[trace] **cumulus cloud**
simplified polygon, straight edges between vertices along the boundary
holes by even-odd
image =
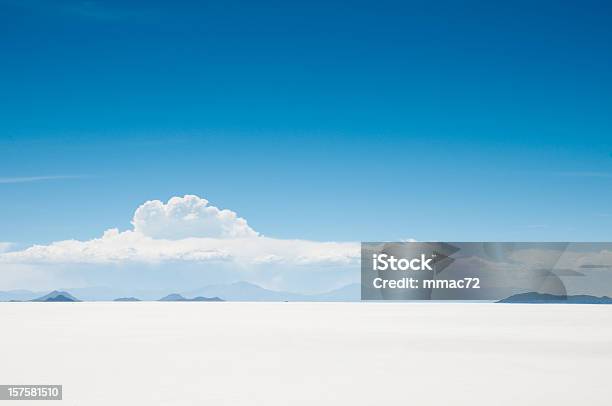
[[[236,238],[255,237],[259,235],[249,226],[244,218],[238,217],[235,212],[209,205],[207,200],[194,195],[187,195],[183,197],[173,197],[165,204],[158,200],[147,201],[136,210],[132,223],[135,231],[149,237],[174,240],[188,238]]]
[[[156,200],[147,202],[136,209],[132,222],[134,229],[121,232],[116,229],[107,230],[100,238],[85,241],[71,240],[58,241],[47,245],[35,245],[24,250],[0,253],[0,262],[7,263],[54,264],[100,264],[184,262],[205,262],[228,263],[241,266],[284,265],[298,266],[355,265],[359,263],[360,251],[358,243],[326,242],[299,240],[286,240],[264,237],[253,230],[243,218],[238,217],[236,213],[226,209],[222,210],[208,204],[208,200],[192,195],[173,197],[166,203]]]

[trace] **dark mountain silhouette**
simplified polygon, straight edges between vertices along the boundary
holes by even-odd
[[[189,301],[212,301],[219,302],[224,300],[218,297],[208,297],[198,296],[191,299],[186,299]]]
[[[181,295],[176,293],[172,294],[170,294],[159,299],[159,301],[186,301],[187,299]]]
[[[59,295],[52,297],[49,298],[44,301],[48,302],[75,302],[77,301],[72,299],[72,298],[59,294],[61,295]]]
[[[190,299],[183,296],[177,293],[173,293],[162,298],[158,301],[189,302],[197,302],[224,301],[218,297],[208,297],[198,296]]]
[[[139,302],[140,300],[140,299],[133,297],[120,297],[122,298],[117,298],[112,301],[119,302]]]
[[[527,293],[517,294],[501,300],[497,303],[538,303],[583,304],[612,304],[612,298],[606,296],[600,297],[585,295],[571,295],[567,296],[563,295],[556,295],[533,292],[529,292]]]
[[[80,301],[69,293],[64,291],[53,291],[48,294],[38,298],[31,300],[34,302],[78,302]]]

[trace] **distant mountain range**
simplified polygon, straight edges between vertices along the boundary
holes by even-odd
[[[0,301],[79,301],[76,297],[86,301],[108,301],[129,302],[143,300],[182,301],[213,301],[217,298],[224,301],[356,301],[360,300],[361,289],[359,284],[350,284],[334,290],[318,294],[302,294],[283,291],[278,291],[267,289],[255,284],[243,281],[234,283],[221,285],[211,285],[192,290],[175,293],[162,297],[167,292],[153,291],[135,291],[131,292],[120,289],[114,289],[107,287],[94,287],[57,290],[48,294],[23,290],[17,290],[0,292]]]
[[[222,301],[224,300],[218,297],[207,297],[199,296],[192,298],[186,298],[179,294],[175,293],[166,296],[158,300],[160,301],[169,302],[216,302]]]
[[[186,292],[170,294],[156,300],[164,302],[208,302],[231,301],[360,301],[360,284],[352,284],[325,293],[309,295],[280,291],[269,290],[255,284],[247,282],[237,282],[232,284],[222,285],[212,285]],[[530,292],[513,295],[497,302],[500,303],[532,303],[599,304],[612,304],[612,298],[606,296],[600,297],[588,295],[571,295],[567,296],[547,294],[534,292]],[[20,290],[18,291],[0,292],[0,301],[64,302],[77,302],[81,301],[71,294],[64,290],[56,290],[44,295],[28,291]],[[116,298],[112,301],[129,302],[141,301],[135,297],[128,296]]]
[[[286,292],[268,290],[257,285],[247,282],[239,282],[226,285],[211,285],[182,293],[188,296],[217,296],[229,301],[273,301],[296,300],[303,300],[303,296],[299,294],[295,294]]]
[[[606,296],[600,297],[585,295],[573,295],[565,296],[539,293],[535,292],[529,292],[527,293],[517,294],[501,300],[497,303],[529,303],[533,304],[538,303],[545,303],[574,304],[612,304],[612,298]]]
[[[346,285],[337,289],[332,290],[321,294],[310,296],[313,300],[318,301],[361,301],[361,284],[356,283],[354,284]]]
[[[356,301],[360,300],[361,291],[360,284],[355,284],[347,285],[341,288],[320,294],[307,295],[282,291],[277,291],[266,289],[258,285],[244,281],[225,285],[212,285],[182,293],[187,296],[199,295],[208,297],[215,296],[220,297],[227,301]]]
[[[42,292],[34,292],[26,290],[13,290],[9,291],[0,291],[0,301],[29,301],[35,299],[43,294]]]

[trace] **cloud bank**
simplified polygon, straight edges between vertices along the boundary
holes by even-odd
[[[238,216],[235,212],[210,205],[207,200],[194,195],[188,195],[181,197],[172,197],[166,204],[158,200],[147,201],[136,209],[132,221],[133,229],[121,232],[117,229],[106,230],[100,238],[85,241],[71,240],[58,241],[47,245],[35,245],[24,250],[0,253],[0,263],[25,264],[100,264],[187,262],[214,263],[230,263],[240,267],[258,266],[267,264],[316,267],[358,265],[360,256],[359,244],[350,242],[323,242],[300,240],[287,240],[264,237],[250,227],[245,219]]]

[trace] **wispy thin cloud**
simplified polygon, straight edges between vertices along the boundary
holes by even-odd
[[[71,179],[76,179],[83,178],[86,176],[78,175],[59,175],[55,176],[40,176],[18,177],[0,177],[0,184],[10,184],[21,183],[36,182],[52,180]]]

